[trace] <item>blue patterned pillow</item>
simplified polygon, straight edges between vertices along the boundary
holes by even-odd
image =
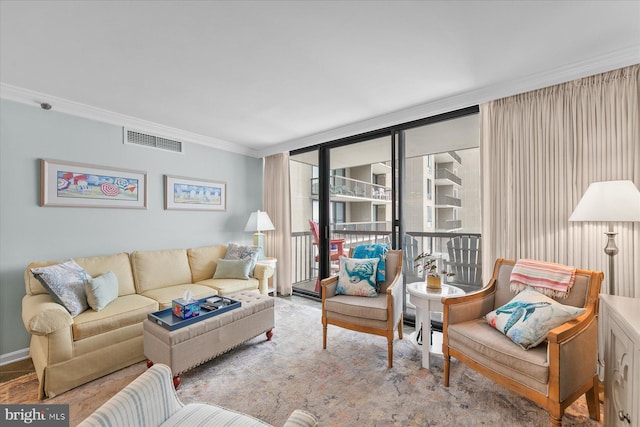
[[[388,245],[379,243],[375,244],[366,244],[355,246],[353,254],[353,258],[378,258],[379,262],[377,268],[376,280],[378,285],[379,285],[385,281],[386,263],[386,257],[389,249]]]
[[[340,257],[340,268],[336,290],[336,295],[349,295],[371,297],[377,296],[376,285],[376,271],[379,260],[378,258],[366,259],[360,259]]]
[[[487,322],[493,327],[504,334],[525,350],[535,347],[545,340],[549,331],[554,328],[585,313],[587,309],[561,304],[530,287],[528,287],[503,306],[489,313],[485,317]]]
[[[239,260],[245,258],[250,258],[251,260],[249,271],[249,276],[253,277],[254,270],[261,248],[258,246],[241,245],[234,243],[229,243],[227,249],[224,259],[231,260]]]
[[[32,268],[31,271],[34,275],[50,293],[54,300],[65,307],[73,317],[88,309],[87,296],[85,290],[85,283],[92,278],[87,272],[74,261],[71,260],[64,263],[45,267]]]

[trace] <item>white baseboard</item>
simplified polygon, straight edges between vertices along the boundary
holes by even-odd
[[[29,347],[24,349],[18,350],[13,352],[0,355],[0,366],[20,361],[29,358]]]

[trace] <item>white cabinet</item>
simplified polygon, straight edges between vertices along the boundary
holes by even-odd
[[[604,426],[633,426],[640,427],[640,299],[621,297],[601,294],[600,298],[601,310],[601,319],[605,340],[605,353],[604,357],[605,369],[605,411]]]

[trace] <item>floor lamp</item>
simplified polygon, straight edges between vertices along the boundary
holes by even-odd
[[[612,222],[629,222],[640,221],[640,192],[631,180],[619,180],[617,181],[606,181],[593,183],[589,186],[570,217],[568,221],[582,221],[609,222],[609,231],[604,233],[609,237],[604,251],[609,257],[609,286],[608,293],[614,295],[614,256],[619,252],[615,242],[616,234],[613,230]]]
[[[251,213],[245,228],[245,232],[256,231],[253,235],[253,244],[260,247],[258,259],[264,259],[264,234],[262,231],[276,230],[267,213],[259,210]]]

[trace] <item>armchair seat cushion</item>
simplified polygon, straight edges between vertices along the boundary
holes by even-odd
[[[331,298],[325,299],[325,306],[328,317],[331,312],[353,317],[383,321],[387,321],[387,300],[385,294],[377,294],[377,296],[372,298],[364,298],[359,296],[343,295],[337,295]]]
[[[507,376],[518,382],[538,391],[545,392],[549,378],[549,367],[547,359],[547,346],[546,341],[533,349],[525,350],[513,342],[507,337],[492,327],[483,319],[474,319],[474,320],[448,326],[449,343],[472,359],[478,361],[488,368]]]

